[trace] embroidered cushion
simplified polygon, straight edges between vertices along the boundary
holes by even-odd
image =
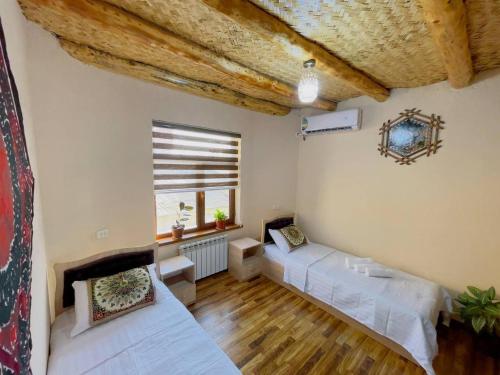
[[[109,288],[104,285],[110,285],[110,282],[95,283],[95,281],[121,275],[117,274],[112,276],[81,281],[76,281],[72,283],[75,293],[75,324],[71,332],[71,338],[98,324],[135,310],[155,303],[154,287],[155,283],[160,283],[155,269],[156,265],[152,264],[144,267],[139,267],[139,270],[146,270],[147,276],[144,272],[133,269],[125,272],[133,271],[133,278],[140,280],[136,283],[146,288],[128,298],[123,298],[127,293],[118,298],[112,295],[109,301],[103,301],[101,307],[100,305],[104,295],[104,290]],[[94,279],[94,285],[99,284],[100,295],[96,298],[92,297],[92,288],[87,285]],[[122,289],[132,292],[135,289],[128,286]],[[96,313],[96,322],[92,319]],[[92,307],[95,300],[96,308]],[[131,308],[124,309],[127,305]],[[118,300],[122,301],[117,304]]]
[[[115,318],[119,316],[144,307],[153,304],[155,300],[154,287],[150,276],[147,267],[142,267],[136,268],[110,276],[101,278],[95,278],[87,280],[89,311],[89,322],[91,326],[99,324]]]
[[[295,225],[291,225],[280,229],[280,231],[287,241],[289,246],[291,250],[306,244],[307,242],[306,238],[302,231],[297,227]]]
[[[306,244],[307,244],[307,239],[303,233],[298,227],[294,225],[289,226],[285,227],[278,230],[274,230],[270,229],[269,232],[275,243],[279,249],[288,252],[292,251],[297,248]]]

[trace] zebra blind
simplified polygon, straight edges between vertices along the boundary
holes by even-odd
[[[195,191],[214,189],[233,189],[239,186],[240,134],[212,130],[182,125],[166,123],[155,121],[152,128],[153,146],[154,189],[156,193],[164,192]]]

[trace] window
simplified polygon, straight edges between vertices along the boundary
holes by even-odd
[[[170,232],[171,226],[175,223],[177,216],[177,209],[179,202],[183,202],[187,205],[194,207],[194,209],[190,216],[189,221],[185,222],[185,229],[188,230],[197,227],[196,218],[197,213],[196,204],[197,197],[195,192],[181,192],[177,193],[162,193],[156,194],[156,206],[157,228],[157,233],[160,234]]]
[[[176,222],[178,209],[180,201],[193,207],[188,220],[184,222],[186,233],[209,229],[215,227],[213,215],[216,209],[220,209],[226,213],[229,224],[234,224],[235,218],[235,197],[239,182],[239,162],[240,134],[223,132],[181,125],[164,123],[155,121],[153,125],[153,157],[154,187],[156,207],[157,238],[169,237],[171,233],[171,228]]]
[[[208,223],[213,222],[214,220],[213,216],[216,209],[221,209],[226,215],[228,218],[230,215],[230,190],[210,190],[205,192],[205,222]]]

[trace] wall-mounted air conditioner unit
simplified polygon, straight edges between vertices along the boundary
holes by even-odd
[[[346,110],[311,116],[306,116],[302,118],[301,131],[298,135],[305,136],[323,134],[341,131],[350,131],[359,130],[361,127],[362,113],[360,109],[352,109],[350,110]]]

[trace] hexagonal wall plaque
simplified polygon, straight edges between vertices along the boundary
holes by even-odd
[[[409,165],[414,162],[418,158],[425,155],[428,156],[435,153],[441,146],[441,141],[439,138],[439,130],[444,129],[442,125],[444,123],[439,116],[433,114],[429,116],[421,113],[421,111],[414,108],[400,113],[400,116],[394,120],[390,120],[384,123],[379,133],[382,137],[381,142],[378,146],[378,149],[383,156],[389,156],[397,160],[394,160],[401,165]]]

